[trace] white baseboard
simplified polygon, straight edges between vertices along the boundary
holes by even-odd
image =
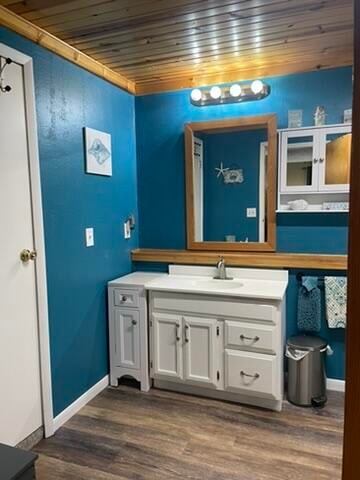
[[[73,416],[83,407],[102,391],[109,385],[109,375],[107,375],[97,383],[82,395],[58,415],[54,418],[53,423],[53,430],[54,432],[58,429]]]
[[[327,381],[327,389],[329,390],[341,392],[345,392],[345,380],[332,379],[328,378]]]

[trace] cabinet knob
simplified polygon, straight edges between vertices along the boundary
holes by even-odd
[[[313,161],[314,164],[318,163],[318,159],[314,158]]]
[[[127,297],[124,295],[121,296],[121,301],[124,302],[128,301],[127,300]]]
[[[132,321],[132,325],[137,325],[137,320],[133,319]]]
[[[324,161],[324,158],[320,158],[319,161],[321,163],[325,162]]]

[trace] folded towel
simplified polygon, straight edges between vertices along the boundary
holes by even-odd
[[[325,288],[326,315],[329,328],[346,328],[346,323],[347,289],[347,277],[326,277],[324,278]]]
[[[302,284],[299,288],[298,295],[298,299],[297,322],[298,330],[308,332],[319,332],[321,327],[321,293],[318,287],[318,277],[302,277]]]

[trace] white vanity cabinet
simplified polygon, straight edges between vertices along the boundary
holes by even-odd
[[[323,202],[339,204],[348,201],[350,165],[351,153],[351,124],[342,124],[340,125],[327,125],[319,127],[306,127],[295,129],[279,130],[279,183],[278,210],[283,211],[288,210],[288,201],[302,198],[309,203],[309,210],[318,211],[323,209]]]
[[[196,277],[180,277],[180,283],[175,279],[176,275],[170,275],[146,285],[149,291],[150,339],[150,375],[156,387],[176,390],[189,393],[256,405],[280,411],[282,407],[283,393],[283,371],[285,323],[285,302],[284,298],[287,282],[287,272],[272,272],[277,280],[273,281],[267,280],[257,283],[254,279],[265,271],[246,269],[229,269],[231,276],[243,274],[250,276],[239,289],[232,289],[231,282],[227,284],[214,282],[219,289],[228,288],[228,294],[215,292],[196,291]],[[190,268],[208,273],[214,270],[210,267],[185,267],[187,273]],[[172,272],[182,271],[180,267],[171,267]]]
[[[148,333],[147,308],[147,293],[144,287],[145,283],[159,277],[160,274],[141,272],[136,272],[109,282],[108,287],[109,331],[110,357],[110,382],[112,386],[118,386],[118,379],[124,376],[131,376],[140,382],[141,390],[149,391]]]

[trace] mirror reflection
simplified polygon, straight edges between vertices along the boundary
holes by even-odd
[[[349,184],[350,180],[350,170],[351,148],[351,133],[326,133],[326,150],[324,159],[321,158],[320,161],[323,161],[325,166],[325,185],[338,185]]]
[[[303,137],[292,137],[288,139],[287,168],[287,186],[310,186],[313,182],[313,156],[314,158],[313,148],[314,144],[312,136],[307,136]]]
[[[265,180],[268,132],[266,128],[260,128],[256,125],[243,128],[225,130],[195,131],[193,139],[193,167],[195,242],[230,242],[244,243],[265,241],[265,208],[266,186]]]

